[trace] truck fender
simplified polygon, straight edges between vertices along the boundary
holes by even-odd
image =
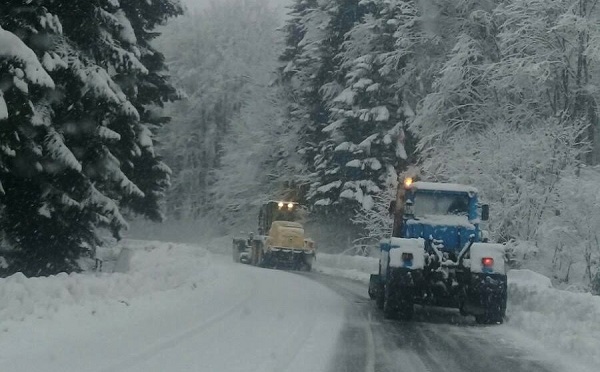
[[[473,243],[470,249],[470,270],[472,273],[495,274],[501,274],[505,275],[506,273],[505,256],[506,248],[503,244],[485,243]],[[491,266],[484,266],[483,261],[484,258],[491,258],[493,263]]]
[[[425,265],[425,241],[421,238],[416,239],[390,238],[389,263],[389,268],[404,268],[414,270],[423,269]]]

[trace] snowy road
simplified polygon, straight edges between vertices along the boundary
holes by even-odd
[[[341,302],[338,296],[333,295],[316,283],[278,271],[267,271],[245,266],[235,266],[237,282],[221,294],[217,314],[213,317],[192,319],[185,329],[148,348],[143,348],[129,356],[116,360],[114,364],[101,370],[102,372],[121,371],[256,371],[298,371],[317,370],[327,361],[331,350],[327,350],[340,326],[339,310]],[[167,316],[186,316],[187,312],[185,308],[176,312]],[[212,300],[205,313],[214,313],[215,304]],[[205,301],[199,300],[193,307],[203,306]],[[200,307],[198,314],[204,313]]]
[[[367,297],[364,283],[317,273],[298,273],[263,269],[229,262],[229,257],[211,255],[199,247],[145,242],[131,244],[136,251],[127,274],[78,274],[29,279],[19,276],[0,280],[0,371],[88,372],[177,372],[181,371],[232,372],[341,372],[434,371],[438,372],[523,371],[583,372],[576,362],[544,350],[539,343],[508,325],[484,327],[458,315],[457,311],[429,309],[427,315],[420,314],[410,323],[385,320]]]
[[[232,372],[238,371],[277,372],[326,371],[343,321],[344,299],[311,279],[281,271],[267,270],[226,262],[221,257],[210,257],[210,265],[198,268],[212,275],[197,282],[193,279],[168,291],[159,291],[103,307],[97,312],[92,305],[60,307],[57,312],[42,319],[32,317],[4,323],[6,329],[0,333],[0,371],[89,372],[177,372],[181,371]]]
[[[554,356],[542,348],[535,340],[529,339],[505,325],[499,326],[479,326],[470,318],[461,317],[456,310],[432,308],[426,308],[427,313],[417,311],[412,322],[389,321],[384,319],[381,313],[368,298],[365,284],[349,280],[316,273],[305,274],[327,286],[346,299],[345,323],[331,367],[331,372],[380,372],[395,371],[410,372],[433,371],[440,372],[519,371],[536,372],[549,371],[558,372],[585,371],[586,369],[562,358]]]

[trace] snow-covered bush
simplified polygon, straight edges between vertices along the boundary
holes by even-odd
[[[453,182],[472,185],[479,189],[482,201],[491,204],[490,228],[494,239],[504,241],[514,238],[532,240],[537,238],[539,228],[546,214],[555,212],[558,206],[558,185],[563,174],[570,174],[576,170],[579,163],[578,158],[584,154],[585,148],[578,145],[581,129],[574,125],[567,125],[556,122],[550,122],[541,127],[528,127],[517,129],[501,123],[481,133],[461,132],[452,138],[457,139],[445,145],[437,147],[422,164],[422,171],[426,179]]]
[[[184,290],[203,282],[213,281],[210,255],[204,248],[181,244],[144,241],[125,241],[114,249],[119,250],[123,248],[131,250],[131,254],[127,272],[121,273],[61,273],[57,275],[41,278],[28,278],[18,273],[6,278],[0,278],[0,324],[5,326],[12,321],[21,321],[28,318],[43,318],[55,316],[57,312],[69,307],[89,307],[93,309],[103,310],[110,314],[110,306],[127,303],[140,297],[149,296],[160,291]]]
[[[574,174],[562,178],[558,184],[555,204],[556,212],[549,215],[542,228],[539,235],[540,245],[552,255],[552,267],[557,278],[567,283],[572,279],[576,281],[582,281],[586,284],[591,284],[598,268],[600,267],[600,232],[598,228],[600,224],[600,192],[598,188],[600,181],[600,169],[592,167],[583,167]]]
[[[374,203],[372,208],[369,209],[361,208],[352,219],[354,223],[364,228],[364,235],[354,241],[355,246],[357,251],[364,255],[368,255],[371,251],[375,251],[380,240],[391,236],[393,225],[393,216],[390,212],[390,203],[396,198],[396,182],[392,182],[382,192],[373,196]]]
[[[594,278],[592,282],[592,287],[591,285],[592,291],[592,293],[595,295],[600,296],[600,269],[598,269]]]

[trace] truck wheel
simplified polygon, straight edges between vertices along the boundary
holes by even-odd
[[[307,263],[305,262],[303,266],[303,270],[307,272],[311,272],[312,270],[312,261]]]
[[[235,263],[239,263],[240,261],[240,256],[239,252],[236,247],[235,244],[232,250],[232,254],[233,262]]]
[[[407,320],[405,321],[411,320],[414,314],[414,309],[413,294],[411,288],[402,288],[399,292],[397,303],[398,313],[398,317],[402,320]]]
[[[383,303],[383,307],[384,317],[387,319],[399,319],[408,321],[412,319],[414,312],[414,307],[412,295],[412,290],[409,288],[397,288],[394,290],[389,286],[386,285]]]
[[[384,291],[379,291],[376,295],[375,299],[376,305],[379,310],[383,310],[384,308],[385,299],[384,295]]]
[[[257,261],[256,265],[260,267],[264,267],[264,258],[263,254],[262,247],[259,246],[257,249],[258,249],[257,256]]]
[[[484,309],[484,313],[475,316],[476,322],[480,324],[502,324],[505,315],[506,305],[506,292],[502,296],[490,294],[487,299]]]
[[[315,260],[315,256],[313,255],[307,255],[309,256],[304,256],[302,261],[301,268],[302,269],[305,271],[309,272],[312,270],[312,266]]]
[[[402,290],[395,290],[397,291],[386,290],[385,297],[383,303],[383,308],[384,318],[389,319],[398,319],[407,321],[411,320],[414,314],[414,306],[412,296],[410,289],[405,288]]]
[[[486,314],[482,314],[480,315],[475,315],[475,319],[478,324],[502,324],[503,322],[503,317],[499,315]]]
[[[396,300],[396,295],[392,289],[386,284],[383,297],[383,314],[385,319],[395,319],[397,315]]]

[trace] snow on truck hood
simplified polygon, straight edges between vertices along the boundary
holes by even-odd
[[[448,183],[441,183],[425,182],[419,181],[415,182],[409,186],[409,189],[416,190],[438,191],[445,192],[455,192],[459,193],[462,192],[471,194],[472,193],[478,193],[478,191],[475,187],[458,184]]]
[[[283,227],[292,228],[301,229],[303,228],[302,224],[296,222],[286,221],[273,221],[272,226],[275,227]]]
[[[427,215],[414,219],[410,219],[405,222],[409,225],[424,225],[437,226],[460,227],[464,227],[470,229],[475,229],[474,223],[476,223],[479,221],[469,221],[466,216],[450,215]]]

